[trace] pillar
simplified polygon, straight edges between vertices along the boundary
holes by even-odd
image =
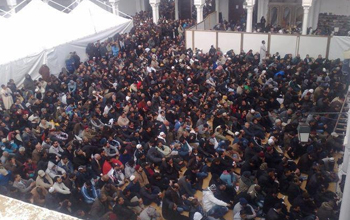
[[[347,175],[346,178],[343,194],[342,202],[340,212],[339,220],[348,220],[350,215],[350,208],[349,210],[350,204],[350,175]],[[349,168],[346,169],[350,170],[350,163],[346,164],[343,165],[345,165]]]
[[[159,8],[160,0],[150,0],[150,2],[149,2],[152,8],[152,11],[153,23],[157,24],[159,19]]]
[[[197,24],[203,21],[203,9],[205,2],[205,0],[195,0],[194,3],[195,6],[197,10]]]
[[[175,20],[179,20],[179,13],[178,0],[174,0],[175,8]]]
[[[307,34],[308,22],[309,12],[312,5],[312,0],[303,0],[302,3],[303,8],[304,10],[303,21],[302,30],[302,34],[305,35]]]
[[[315,1],[313,8],[314,6],[314,13],[313,24],[313,28],[314,30],[317,29],[318,25],[319,15],[320,14],[321,0],[315,0],[317,1],[313,0]]]
[[[253,18],[253,10],[255,2],[255,0],[246,0],[247,19],[246,20],[246,32],[252,32]]]
[[[119,16],[119,1],[121,0],[109,0],[110,3],[112,7],[113,14],[114,14],[118,16]]]
[[[136,0],[136,10],[137,12],[144,11],[144,1],[142,0]]]
[[[262,16],[264,16],[267,22],[268,18],[267,19],[269,4],[269,0],[264,0],[264,4],[262,5],[263,7],[262,12]]]
[[[219,0],[215,0],[215,4],[216,16],[216,23],[218,24],[219,23],[219,19],[220,7],[220,1]]]
[[[350,204],[350,175],[347,175],[347,171],[350,170],[350,165],[349,161],[350,153],[350,120],[348,120],[347,123],[347,128],[345,138],[344,137],[345,151],[343,157],[343,164],[342,162],[341,168],[339,172],[339,176],[346,175],[346,179],[344,189],[342,196],[342,204],[341,206],[339,220],[348,220],[350,215],[350,208],[349,210]],[[350,109],[348,112],[348,118],[350,115]]]
[[[314,5],[312,5],[309,10],[308,22],[308,26],[306,27],[310,28],[308,27],[313,27],[314,9],[315,9]]]
[[[17,4],[17,0],[7,0],[7,4],[10,9],[10,11],[9,11],[11,15],[15,14],[16,13],[16,9],[15,8]]]

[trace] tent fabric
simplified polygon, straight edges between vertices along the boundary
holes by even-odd
[[[99,40],[103,41],[117,33],[124,33],[132,24],[132,20],[120,17],[109,12],[101,8],[88,0],[82,1],[73,11],[68,14],[59,11],[44,3],[39,0],[33,0],[16,14],[4,22],[0,22],[0,27],[3,27],[2,41],[0,43],[0,47],[2,51],[0,55],[0,74],[2,74],[0,81],[1,85],[7,83],[9,79],[14,79],[15,83],[21,84],[26,73],[30,74],[34,80],[40,77],[38,71],[42,64],[46,64],[50,67],[51,73],[57,75],[65,64],[65,59],[70,52],[76,51],[83,61],[86,59],[85,49],[88,44]]]
[[[39,53],[45,49],[53,47],[59,44],[67,42],[69,38],[61,34],[62,29],[68,27],[64,25],[68,22],[68,15],[61,12],[53,8],[39,0],[33,0],[21,10],[8,19],[3,30],[3,35],[0,44],[0,48],[2,48],[2,52],[0,55],[0,64],[2,64],[34,54]]]
[[[89,34],[96,33],[109,28],[113,26],[121,25],[120,24],[131,20],[124,18],[120,17],[119,16],[117,20],[115,15],[111,13],[106,13],[106,11],[90,1],[82,1],[71,13],[70,11],[69,15],[73,21],[80,21],[78,33]]]
[[[344,59],[342,51],[343,52],[350,50],[350,37],[346,36],[333,36],[331,39],[330,45],[329,58],[330,59],[335,59],[339,58]]]

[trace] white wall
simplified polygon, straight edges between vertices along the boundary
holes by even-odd
[[[268,34],[256,34],[228,32],[218,32],[218,34],[214,31],[193,30],[194,34],[194,38],[192,38],[192,31],[186,30],[186,48],[192,48],[193,42],[195,48],[203,49],[204,52],[208,52],[212,44],[215,47],[217,41],[219,47],[224,53],[233,48],[235,52],[239,52],[242,49],[246,52],[252,48],[253,53],[260,52],[261,41],[265,40],[267,49],[268,47]],[[292,53],[294,56],[299,53],[301,57],[305,57],[307,53],[312,57],[316,58],[320,54],[326,58],[328,39],[328,37],[316,36],[304,36],[282,35],[271,34],[271,41],[270,52],[273,53],[279,52],[283,56],[287,53]],[[343,52],[350,49],[350,37],[340,37],[336,36],[331,38],[329,56],[330,59],[344,59]],[[241,38],[241,34],[243,34],[243,48],[240,47],[242,46]]]
[[[209,52],[211,45],[216,46],[216,32],[212,31],[195,31],[194,36],[194,47],[200,49],[205,53]]]
[[[188,48],[192,48],[193,44],[193,40],[192,31],[186,30],[185,36],[186,38],[186,46],[187,50]]]
[[[243,41],[243,50],[246,52],[250,51],[248,50],[253,50],[253,53],[258,52],[260,52],[260,47],[262,43],[263,39],[266,43],[266,47],[268,48],[268,34],[255,34],[249,33],[251,34],[244,34]]]
[[[241,33],[233,33],[219,32],[218,35],[218,46],[221,50],[221,51],[225,53],[230,50],[233,49],[235,53],[239,53],[241,49]]]
[[[271,34],[271,40],[270,51],[268,51],[272,54],[276,54],[274,53],[279,52],[282,57],[284,57],[286,53],[287,54],[292,54],[294,57],[297,53],[297,36],[289,35],[277,35],[273,34],[272,36]]]
[[[120,0],[119,5],[119,10],[122,12],[132,16],[135,15],[140,6],[136,4],[137,0]]]
[[[301,57],[305,57],[308,54],[312,57],[316,59],[318,55],[322,55],[322,57],[326,57],[327,47],[328,38],[326,37],[312,36],[300,36],[299,49],[299,53]],[[342,56],[342,54],[339,54],[339,56]]]
[[[332,13],[336,15],[345,15],[349,16],[350,14],[350,0],[320,0],[321,2],[321,6],[320,13]]]
[[[219,0],[219,12],[223,13],[222,14],[222,18],[223,20],[227,20],[228,22],[229,18],[229,0]]]

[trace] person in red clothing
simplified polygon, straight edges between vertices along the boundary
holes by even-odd
[[[34,163],[33,162],[31,158],[28,158],[24,164],[24,170],[23,168],[24,174],[25,174],[27,179],[29,178],[33,178],[35,173],[35,171],[37,168],[36,164]]]
[[[102,167],[102,174],[105,175],[109,173],[112,168],[113,170],[113,168],[117,163],[123,171],[124,167],[124,164],[123,166],[122,162],[115,158],[111,157],[108,158],[108,159],[104,161],[104,163]]]

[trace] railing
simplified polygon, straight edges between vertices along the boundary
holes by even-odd
[[[79,2],[78,0],[74,0],[70,5],[66,6],[63,5],[59,3],[54,0],[48,0],[48,2],[58,6],[62,8],[61,11],[64,12],[68,12],[72,11],[71,7],[75,4],[79,4]],[[0,12],[3,12],[2,16],[1,14],[0,16],[6,17],[7,15],[11,15],[14,10],[23,4],[27,2],[28,2],[28,0],[24,0],[18,4],[9,11],[7,11],[0,9]],[[112,12],[112,7],[108,4],[100,0],[92,0],[106,7],[108,11]],[[120,11],[119,10],[119,15],[123,15],[122,16],[127,18],[132,19],[132,16],[129,15]]]
[[[113,8],[108,4],[100,0],[94,0],[94,1],[99,3],[103,5],[108,8],[108,9],[112,11]],[[132,19],[132,16],[129,15],[120,11],[119,10],[119,15],[122,15],[127,18]]]
[[[203,21],[195,25],[188,29],[191,30],[206,30],[211,28],[209,27],[216,25],[217,21],[217,12],[215,11],[207,15]]]
[[[68,9],[70,11],[72,11],[72,9],[70,9],[70,7],[77,3],[76,0],[73,1],[70,5],[66,6],[60,4],[55,1],[51,0],[48,1],[54,4],[63,8],[62,12],[64,12]]]
[[[12,8],[8,11],[3,11],[5,10],[0,9],[1,12],[5,12],[4,13],[3,15],[0,16],[7,17],[5,16],[9,15],[11,16],[13,11],[17,10],[15,9],[17,8],[24,4],[25,2],[26,4],[28,0],[24,0]]]
[[[342,113],[347,114],[343,112],[343,110],[345,106],[345,105],[348,101],[349,92],[349,88],[348,90],[344,100],[341,108],[340,113],[338,116],[333,132],[335,132],[337,127],[339,123],[339,121],[343,115],[344,114]],[[347,120],[349,120],[348,118]]]

